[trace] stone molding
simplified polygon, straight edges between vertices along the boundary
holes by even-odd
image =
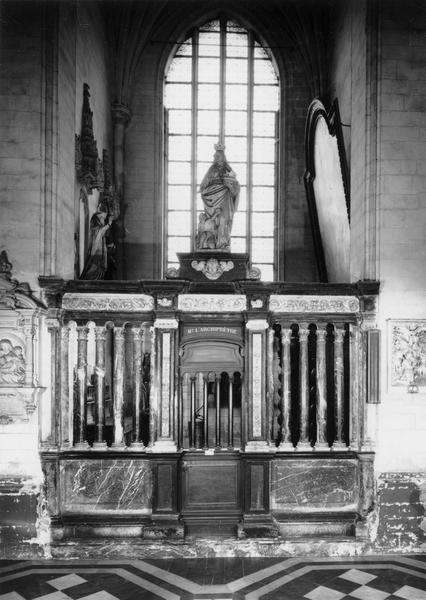
[[[225,312],[240,312],[246,310],[247,303],[245,295],[208,294],[188,294],[186,295],[179,295],[178,300],[178,309],[184,312],[216,312],[220,313]]]
[[[86,311],[134,312],[148,312],[154,309],[154,300],[152,296],[140,294],[120,294],[116,293],[104,294],[98,294],[80,293],[65,293],[62,300],[62,308],[69,310]]]
[[[325,296],[303,295],[270,295],[269,307],[272,312],[286,313],[357,313],[360,311],[360,307],[358,298],[354,296]]]

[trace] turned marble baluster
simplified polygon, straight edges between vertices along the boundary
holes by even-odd
[[[190,434],[191,440],[190,444],[191,448],[195,448],[196,423],[195,407],[196,401],[196,376],[192,374],[190,382]]]
[[[203,424],[204,447],[206,450],[209,446],[208,441],[208,374],[203,376],[203,419],[204,417]]]
[[[215,443],[216,447],[220,447],[221,442],[220,421],[220,394],[221,374],[216,375],[215,382],[215,410],[216,414],[215,425]]]
[[[133,345],[133,367],[134,389],[134,402],[133,407],[134,427],[135,429],[134,434],[134,438],[131,444],[132,449],[142,448],[145,446],[140,442],[141,430],[140,416],[141,410],[141,386],[142,356],[141,337],[145,333],[143,329],[132,327]]]
[[[347,448],[343,438],[344,426],[344,375],[343,352],[344,329],[334,326],[334,373],[335,395],[335,439],[333,444],[333,448],[338,449],[342,449]]]
[[[299,326],[299,355],[300,405],[300,434],[299,441],[297,445],[297,449],[302,450],[312,450],[309,438],[309,373],[308,350],[308,343],[309,329],[307,323],[301,323]]]
[[[229,373],[228,401],[228,449],[232,449],[234,444],[233,437],[233,390],[234,386],[233,385],[234,381],[232,373]]]
[[[291,398],[290,375],[290,355],[291,329],[288,324],[282,324],[281,329],[282,355],[282,429],[281,427],[282,437],[279,450],[294,450],[291,438]]]
[[[77,326],[78,341],[77,344],[77,367],[78,389],[78,408],[79,412],[78,429],[78,438],[76,446],[83,449],[87,448],[88,445],[85,439],[85,412],[87,396],[87,356],[88,334],[89,330],[87,326]]]
[[[73,415],[74,409],[72,395],[70,395],[69,374],[69,355],[70,333],[70,327],[67,325],[62,325],[60,335],[60,392],[61,414],[61,446],[68,448],[73,445]]]
[[[114,399],[114,439],[112,447],[119,449],[124,448],[124,436],[122,419],[123,405],[123,392],[124,358],[124,332],[123,328],[114,328]]]
[[[103,438],[104,436],[104,405],[105,383],[105,356],[106,330],[104,326],[97,326],[95,330],[96,356],[96,364],[95,368],[96,380],[97,420],[96,427],[96,439],[93,444],[93,448],[103,448],[107,445]]]
[[[326,330],[323,324],[318,324],[316,331],[316,392],[316,423],[317,433],[315,447],[317,449],[328,449],[327,436],[327,397],[326,374],[326,358],[325,354],[326,340]]]

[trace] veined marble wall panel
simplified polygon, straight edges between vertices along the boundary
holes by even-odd
[[[152,481],[151,467],[149,461],[143,460],[119,459],[99,460],[63,460],[60,468],[62,511],[67,512],[88,512],[93,513],[100,512],[149,513],[151,509]]]
[[[335,460],[329,459],[294,459],[296,460],[274,461],[272,472],[272,509],[293,512],[308,512],[319,509],[326,510],[356,510],[358,502],[358,469],[356,460],[346,459]]]

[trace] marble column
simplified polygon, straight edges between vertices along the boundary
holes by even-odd
[[[77,360],[78,398],[78,431],[77,435],[78,439],[74,447],[81,449],[87,449],[88,445],[85,437],[86,431],[85,414],[87,395],[87,356],[88,334],[89,330],[87,326],[77,326],[78,343],[77,352]]]
[[[175,336],[178,325],[178,321],[173,318],[158,318],[154,323],[154,327],[157,331],[155,343],[156,343],[156,360],[154,377],[156,382],[155,391],[155,399],[156,423],[155,440],[152,446],[152,452],[175,452],[177,448],[175,437],[175,416],[176,412],[175,399]]]
[[[282,323],[281,328],[282,358],[281,372],[282,380],[282,438],[278,450],[281,451],[294,451],[294,447],[291,440],[291,399],[290,376],[290,355],[291,329],[289,324]]]
[[[61,418],[60,411],[61,407],[59,390],[60,380],[60,375],[58,367],[60,364],[60,327],[58,319],[54,318],[49,318],[46,322],[48,331],[50,335],[50,353],[51,357],[50,372],[50,408],[46,407],[46,411],[42,410],[40,423],[41,445],[44,447],[57,446],[60,438]]]
[[[312,447],[309,438],[309,373],[308,350],[308,344],[309,328],[307,323],[299,323],[299,366],[300,422],[300,434],[297,446],[297,450],[306,450],[311,451]]]
[[[92,447],[97,448],[106,448],[106,443],[104,440],[104,403],[105,381],[105,354],[106,330],[104,326],[97,326],[95,330],[96,358],[95,372],[96,378],[96,437]]]
[[[335,438],[333,444],[333,449],[348,449],[343,439],[344,427],[344,374],[343,351],[344,329],[340,327],[334,326],[334,368],[335,410]]]
[[[31,322],[25,324],[24,328],[25,342],[25,386],[35,386],[34,375],[34,346],[35,328],[33,324],[31,318]],[[27,318],[26,321],[30,321]]]
[[[246,451],[257,452],[263,452],[271,450],[268,441],[268,427],[266,405],[266,362],[267,336],[268,322],[264,319],[251,319],[247,321],[246,327],[248,331],[248,396],[246,404],[248,428],[247,434]]]
[[[359,360],[359,354],[361,338],[360,333],[359,326],[351,323],[349,331],[350,375],[350,399],[349,403],[350,409],[350,416],[349,425],[350,429],[349,436],[351,450],[358,450],[360,445],[360,405],[359,401],[360,383]]]
[[[133,412],[134,420],[134,438],[131,444],[131,449],[135,450],[144,448],[144,444],[140,441],[141,431],[140,415],[141,413],[141,387],[142,383],[141,379],[142,371],[142,349],[144,333],[143,329],[132,327],[133,345],[133,368],[134,388],[133,386],[134,396]]]
[[[73,445],[74,408],[73,399],[70,394],[69,371],[69,356],[70,334],[70,326],[67,324],[61,326],[60,335],[60,395],[61,417],[61,447],[68,448]]]
[[[114,408],[114,440],[112,446],[115,449],[124,449],[123,415],[123,402],[124,392],[123,388],[124,382],[124,328],[115,327],[114,330],[114,392],[113,400]]]
[[[229,378],[228,397],[228,449],[232,449],[234,445],[233,426],[233,391],[234,385],[233,372],[228,373]]]
[[[316,438],[315,449],[330,449],[327,440],[327,397],[326,374],[326,358],[325,354],[326,336],[326,331],[325,326],[321,324],[317,324],[316,335],[316,382],[317,386],[316,403],[316,422],[317,434]]]

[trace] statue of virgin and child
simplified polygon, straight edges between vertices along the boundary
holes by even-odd
[[[215,145],[214,159],[200,185],[200,191],[204,206],[204,212],[200,213],[196,241],[197,250],[216,249],[229,252],[231,232],[234,214],[238,206],[240,186],[232,169],[226,159],[223,144],[219,143]]]

